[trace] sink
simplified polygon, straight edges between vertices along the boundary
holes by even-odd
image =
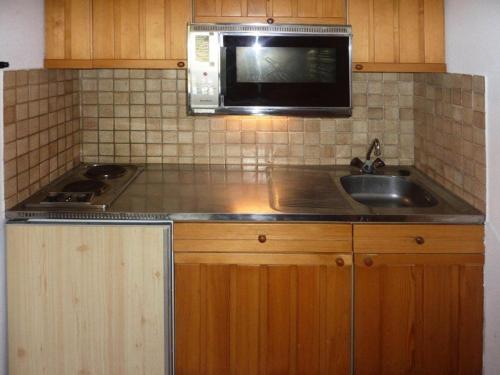
[[[352,175],[341,177],[340,181],[343,188],[354,200],[367,206],[374,207],[396,208],[399,207],[430,207],[435,206],[438,202],[433,196],[418,184],[403,177],[395,176],[367,175]]]

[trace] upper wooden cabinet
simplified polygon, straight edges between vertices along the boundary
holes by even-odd
[[[46,0],[46,67],[78,67],[87,68],[91,67],[114,68],[167,68],[184,67],[187,56],[186,46],[187,24],[191,19],[192,5],[190,0],[62,0]]]
[[[179,62],[184,66],[187,54],[186,47],[187,24],[190,19],[191,11],[191,3],[186,0],[93,0],[93,58],[95,67],[159,68],[169,68],[176,67]]]
[[[265,22],[270,19],[274,22],[285,23],[302,23],[311,24],[315,23],[330,24],[341,24],[345,23],[346,16],[345,1],[341,0],[231,0],[219,0],[215,1],[205,0],[194,0],[195,18],[195,22],[235,22],[239,23],[250,22]]]
[[[444,0],[349,0],[348,21],[353,26],[353,54],[354,70],[359,71],[425,72],[430,71],[442,72],[446,70],[445,59],[444,30]]]
[[[46,0],[45,5],[45,50],[46,66],[51,67],[73,67],[90,68],[92,65],[91,61],[92,55],[92,40],[91,36],[92,4],[92,0]]]

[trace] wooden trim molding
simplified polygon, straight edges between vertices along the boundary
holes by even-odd
[[[429,72],[436,72],[443,73],[447,71],[446,64],[436,63],[373,63],[357,62],[353,62],[352,68],[354,72],[399,72],[403,73],[406,72],[410,73]]]

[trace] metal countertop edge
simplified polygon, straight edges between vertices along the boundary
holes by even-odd
[[[297,214],[289,213],[277,214],[273,213],[267,214],[247,214],[187,213],[157,213],[81,212],[70,211],[64,212],[18,211],[6,211],[6,221],[62,220],[120,220],[149,221],[164,220],[176,222],[202,221],[220,221],[263,222],[328,222],[351,223],[418,223],[423,224],[427,223],[438,224],[485,224],[485,215],[463,215],[459,214],[447,215],[431,214],[427,215],[417,214],[399,215],[377,214],[340,215],[330,214]]]

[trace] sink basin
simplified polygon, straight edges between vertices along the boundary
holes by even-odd
[[[367,206],[374,207],[396,208],[399,207],[430,207],[435,206],[438,202],[434,197],[419,185],[402,177],[396,176],[362,175],[353,175],[351,176],[345,176],[340,179],[342,187],[354,200]]]

